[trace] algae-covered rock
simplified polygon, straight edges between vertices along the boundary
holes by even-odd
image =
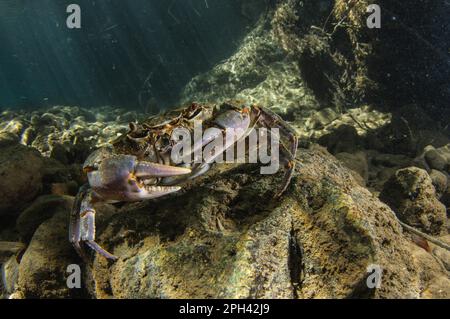
[[[447,174],[444,173],[434,169],[432,169],[429,173],[431,179],[434,187],[436,191],[436,196],[440,199],[445,192],[446,192],[448,184],[448,178]]]
[[[99,298],[303,298],[421,297],[425,292],[422,287],[429,287],[445,274],[434,264],[425,278],[408,248],[408,243],[392,210],[356,182],[351,173],[320,147],[301,151],[298,157],[298,169],[286,194],[279,201],[272,198],[280,182],[280,175],[260,175],[254,166],[241,166],[212,171],[179,194],[157,200],[125,206],[105,223],[100,223],[99,242],[121,258],[115,263],[108,263],[102,256],[96,256],[93,266],[88,268],[89,289],[92,296]],[[380,289],[372,289],[367,286],[368,267],[375,265],[383,271]],[[433,296],[435,290],[426,291]]]
[[[6,146],[2,146],[0,154],[0,215],[13,215],[22,209],[25,205],[36,197],[42,189],[42,169],[44,162],[39,152],[31,148],[15,143]]]
[[[203,101],[218,102],[233,99],[241,100],[247,103],[256,103],[264,105],[280,113],[284,113],[295,110],[302,113],[309,110],[314,110],[318,107],[318,103],[303,81],[298,64],[283,52],[265,18],[261,17],[255,27],[243,40],[241,44],[234,54],[214,67],[210,70],[191,79],[182,91],[180,101],[182,105],[192,101]]]
[[[72,198],[67,196],[49,195],[45,195],[38,198],[28,207],[21,213],[16,222],[17,223],[16,227],[21,236],[26,240],[30,240],[35,230],[46,220],[50,218],[60,210],[64,213],[68,213],[72,206]]]
[[[118,209],[106,204],[97,205],[97,239],[100,244],[118,256],[119,260],[113,263],[90,251],[94,263],[81,261],[66,238],[71,198],[52,195],[40,197],[17,220],[24,237],[32,237],[18,267],[18,278],[12,276],[8,283],[15,283],[7,294],[16,298],[63,298],[67,297],[122,298],[345,298],[444,297],[450,293],[445,286],[444,254],[434,249],[442,262],[421,248],[411,249],[412,244],[403,233],[393,211],[356,182],[351,171],[345,168],[332,156],[319,146],[309,149],[302,149],[297,158],[297,170],[288,191],[281,199],[275,200],[273,196],[279,187],[282,175],[260,175],[257,165],[219,165],[204,176],[188,184],[181,192],[156,200],[122,205]],[[82,270],[82,289],[68,289],[67,284],[67,265],[78,264]],[[368,268],[376,266],[382,271],[381,284],[377,290],[367,286]]]
[[[384,188],[380,195],[380,199],[387,203],[396,213],[401,220],[410,225],[418,228],[430,234],[437,235],[445,235],[447,231],[447,219],[445,206],[437,199],[436,192],[431,179],[427,172],[422,169],[414,167],[410,167],[404,169],[398,170],[384,186]]]
[[[436,148],[431,145],[426,146],[423,151],[422,155],[418,159],[424,158],[425,165],[427,169],[433,169],[444,172],[450,173],[450,144],[437,148]]]
[[[415,245],[409,244],[408,245],[414,260],[415,265],[417,265],[420,277],[423,285],[420,294],[420,298],[429,299],[450,299],[450,293],[449,288],[450,286],[450,277],[449,277],[445,262],[449,257],[449,251],[443,251],[439,248],[434,248],[432,254],[429,253],[425,250]]]
[[[69,289],[66,282],[68,276],[67,267],[72,264],[80,264],[79,259],[74,252],[72,247],[68,240],[68,226],[69,210],[61,210],[52,217],[41,224],[34,233],[30,243],[21,260],[19,267],[19,271],[17,289],[25,298],[59,298],[76,297],[83,293],[81,289]]]

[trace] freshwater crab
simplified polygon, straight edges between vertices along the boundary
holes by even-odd
[[[83,168],[88,178],[88,183],[80,188],[72,209],[69,234],[70,240],[80,256],[85,257],[82,247],[83,243],[108,259],[118,259],[95,242],[95,214],[94,203],[99,202],[131,202],[157,198],[178,191],[182,183],[201,175],[208,171],[212,164],[212,160],[192,162],[176,165],[170,155],[174,144],[171,137],[175,128],[184,128],[193,135],[195,120],[203,121],[205,129],[216,128],[215,132],[226,133],[227,129],[238,129],[239,134],[236,138],[236,142],[248,137],[250,132],[257,127],[268,128],[278,128],[280,144],[280,157],[286,169],[283,182],[276,196],[281,196],[288,186],[293,172],[298,141],[295,131],[279,116],[263,107],[255,106],[244,106],[236,102],[229,102],[213,106],[203,105],[194,103],[185,108],[167,112],[164,116],[167,120],[161,121],[161,116],[155,116],[141,123],[130,123],[130,131],[113,142],[110,148],[101,148],[93,152],[84,163]],[[196,148],[204,149],[215,137],[206,133],[193,143],[192,154]],[[214,157],[234,146],[225,142],[220,149],[214,151]]]

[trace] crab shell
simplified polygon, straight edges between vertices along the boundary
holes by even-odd
[[[94,203],[99,202],[138,201],[160,197],[180,190],[180,184],[187,180],[192,179],[208,171],[215,158],[222,154],[238,140],[244,139],[257,124],[267,128],[277,126],[288,138],[289,147],[283,147],[282,152],[287,159],[287,168],[282,188],[276,196],[281,196],[289,184],[294,168],[294,160],[297,147],[297,138],[294,130],[277,115],[265,109],[256,106],[246,107],[236,102],[231,102],[212,107],[195,103],[183,109],[171,111],[165,114],[165,118],[156,115],[141,124],[131,123],[129,132],[113,142],[111,147],[98,149],[89,156],[83,166],[88,178],[89,184],[82,187],[77,195],[71,215],[70,232],[70,240],[79,254],[85,257],[81,244],[84,243],[108,259],[116,259],[116,257],[99,246],[95,241],[95,212]],[[176,128],[185,128],[195,137],[194,130],[195,122],[201,120],[206,133],[193,140],[192,154],[198,148],[204,149],[219,134],[225,133],[229,129],[237,129],[239,135],[234,142],[227,141],[200,163],[189,162],[181,164],[173,163],[170,155],[175,145],[171,135]]]

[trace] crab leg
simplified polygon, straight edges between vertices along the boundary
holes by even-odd
[[[91,209],[80,214],[80,232],[81,240],[87,244],[91,248],[97,252],[101,255],[108,259],[117,260],[117,257],[108,252],[95,242],[95,210],[91,208]]]
[[[92,205],[95,201],[95,197],[92,192],[88,187],[88,185],[84,185],[81,189],[75,200],[73,209],[71,213],[71,218],[69,230],[69,238],[74,247],[77,252],[83,259],[87,259],[85,252],[82,248],[81,243],[84,242],[90,247],[106,258],[109,259],[116,260],[117,257],[108,252],[95,242],[95,210]]]
[[[84,184],[80,189],[74,201],[73,207],[70,214],[69,233],[69,240],[72,244],[76,251],[79,256],[86,260],[86,256],[80,244],[81,237],[80,234],[80,218],[79,213],[81,205],[81,202],[84,197],[89,186],[88,184]]]
[[[280,143],[281,148],[280,148],[283,153],[286,164],[285,163],[286,171],[281,190],[274,197],[280,197],[286,190],[290,183],[293,173],[295,169],[295,159],[297,151],[298,145],[298,138],[296,133],[294,129],[285,121],[278,115],[271,111],[265,108],[259,107],[260,114],[259,121],[262,126],[267,127],[275,127],[279,128],[282,134],[288,136],[289,142],[289,147],[287,147],[282,143]]]

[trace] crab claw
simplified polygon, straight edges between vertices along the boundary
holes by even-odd
[[[185,168],[165,165],[143,161],[139,161],[136,157],[131,155],[117,154],[112,153],[109,149],[100,149],[92,154],[85,162],[84,169],[87,173],[89,183],[95,193],[105,200],[116,201],[136,201],[160,197],[180,190],[180,187],[157,186],[159,178],[190,174],[192,170]]]
[[[192,170],[182,167],[178,167],[172,166],[153,163],[141,161],[136,164],[135,169],[135,176],[141,178],[164,177],[168,177],[181,175],[190,174]]]

